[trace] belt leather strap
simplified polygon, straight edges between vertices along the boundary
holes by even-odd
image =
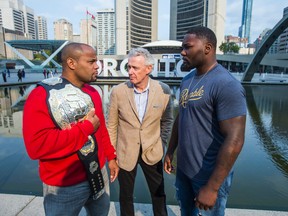
[[[96,138],[95,140],[94,134],[93,136],[89,136],[89,141],[87,142],[94,142],[95,147],[94,151],[87,154],[88,155],[83,154],[81,150],[80,149],[77,153],[79,158],[83,164],[85,168],[89,184],[93,195],[93,199],[97,199],[105,192],[104,187],[105,186],[102,173],[101,170],[97,153],[98,153],[98,148]]]

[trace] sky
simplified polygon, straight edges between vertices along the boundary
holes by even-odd
[[[53,21],[64,18],[73,24],[73,32],[79,34],[79,25],[81,19],[86,19],[86,10],[95,14],[95,11],[107,8],[114,8],[114,0],[51,0],[47,1],[41,0],[23,0],[24,4],[34,10],[35,15],[45,16],[47,18],[48,26],[48,39],[54,39],[53,32]],[[266,27],[272,29],[280,20],[283,16],[283,9],[288,6],[287,0],[254,0],[253,3],[251,27],[251,36],[250,34],[251,41],[254,41],[262,32]],[[227,0],[226,13],[225,35],[229,35],[238,36],[238,29],[241,24],[242,8],[243,0]],[[158,0],[159,3],[158,8],[159,9],[158,16],[158,40],[169,40],[169,28],[170,6],[170,0]]]

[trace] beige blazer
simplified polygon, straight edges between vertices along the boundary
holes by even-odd
[[[142,147],[142,159],[149,165],[154,165],[162,159],[163,155],[163,147],[166,146],[172,129],[173,119],[173,106],[172,104],[170,87],[162,82],[150,79],[148,101],[146,111],[142,123],[142,125],[139,119],[134,97],[134,91],[133,86],[130,81],[118,85],[113,88],[110,97],[107,126],[111,141],[117,152],[117,158],[120,168],[130,171],[135,167],[139,155],[140,147]]]

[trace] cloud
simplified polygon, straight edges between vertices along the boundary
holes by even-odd
[[[74,0],[75,2],[74,7],[73,7],[76,12],[86,11],[86,9],[93,14],[96,14],[96,11],[99,10],[105,9],[114,8],[114,1],[112,0],[106,0],[104,1],[102,0],[86,1],[86,3],[83,3],[83,1]]]
[[[268,0],[264,1],[260,0],[254,0],[253,5],[252,17],[251,24],[251,38],[253,42],[263,31],[263,30],[267,28],[272,29],[283,17],[283,9],[288,6],[286,0],[277,0],[277,2],[274,1],[276,0]],[[261,7],[257,6],[261,4]]]
[[[225,34],[228,35],[232,35],[237,36],[239,27],[241,24],[242,5],[242,1],[233,1],[229,0],[227,2],[226,11],[226,15]]]

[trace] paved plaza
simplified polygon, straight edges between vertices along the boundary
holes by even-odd
[[[18,195],[4,194],[0,194],[0,215],[7,216],[45,216],[44,211],[42,201],[43,203],[43,197],[32,196]],[[288,216],[288,212],[272,211],[255,210],[243,209],[235,209],[228,208],[230,209],[226,209],[225,215],[228,216]],[[152,209],[152,204],[147,204],[135,203],[135,216],[153,216]],[[119,206],[119,202],[111,202],[109,216],[120,216]],[[167,205],[168,216],[180,216],[180,210],[178,206]],[[80,212],[79,216],[85,216],[86,214],[84,209]]]
[[[32,72],[28,71],[25,73],[25,77],[22,78],[22,81],[23,83],[28,82],[40,81],[44,79],[44,76],[42,72]],[[2,75],[2,71],[0,71],[0,85],[2,84],[21,83],[21,81],[18,81],[18,78],[16,70],[10,70],[13,72],[10,72],[10,77],[8,77],[8,73],[6,76],[7,82],[4,82]],[[59,73],[55,76],[59,76],[61,74]],[[49,77],[51,77],[50,75]]]
[[[255,73],[252,80],[251,79],[251,83],[259,83],[264,84],[268,83],[277,84],[288,84],[288,74],[263,74]],[[21,79],[23,83],[27,82],[31,82],[40,81],[44,79],[44,74],[40,71],[38,72],[34,71],[30,72],[29,70],[25,73],[25,77]],[[6,84],[4,85],[10,84],[21,83],[21,81],[18,81],[18,78],[16,70],[11,70],[10,76],[9,78],[7,74],[7,82],[4,82],[3,78],[0,70],[0,84]],[[244,73],[232,73],[236,79],[237,78],[240,82]],[[53,76],[60,76],[61,72],[60,71],[56,74],[52,75]],[[49,77],[51,77],[51,74],[49,74]]]

